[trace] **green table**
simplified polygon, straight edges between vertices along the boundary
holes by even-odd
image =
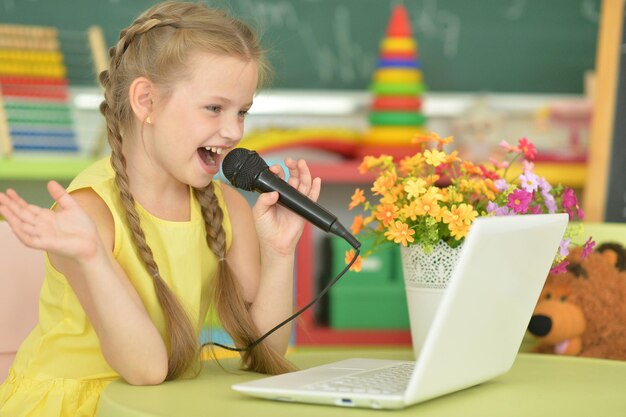
[[[222,370],[214,361],[207,362],[198,379],[167,382],[158,386],[141,387],[131,386],[120,380],[112,383],[105,389],[100,400],[98,417],[134,417],[167,416],[177,417],[232,416],[252,417],[263,416],[280,416],[313,417],[379,415],[386,412],[394,415],[486,417],[581,416],[626,417],[626,362],[521,353],[508,373],[484,384],[398,411],[382,411],[278,402],[247,397],[230,389],[232,384],[261,377],[261,375],[237,371],[237,361],[232,359],[220,361],[227,370]],[[302,350],[298,349],[288,357],[301,369],[352,357],[363,357],[410,360],[413,352],[406,349],[332,349]]]

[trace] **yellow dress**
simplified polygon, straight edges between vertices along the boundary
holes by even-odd
[[[119,376],[106,362],[101,352],[99,340],[82,307],[65,277],[53,268],[46,256],[46,274],[39,300],[39,322],[20,347],[6,381],[0,387],[0,417],[78,417],[95,415],[100,394],[104,387]],[[217,259],[209,249],[205,239],[205,227],[198,202],[191,196],[191,213],[189,222],[173,222],[156,218],[138,205],[142,227],[163,277],[196,322],[199,335],[208,307],[208,287],[217,270]],[[134,251],[130,233],[125,224],[123,210],[114,185],[114,174],[108,157],[97,162],[77,176],[68,189],[70,191],[90,187],[97,192],[111,210],[115,225],[114,255],[136,289],[153,321],[165,339],[165,327],[163,314],[156,297],[151,278]],[[228,246],[232,238],[230,223],[221,194],[221,184],[216,182],[216,192],[224,213],[224,223]]]

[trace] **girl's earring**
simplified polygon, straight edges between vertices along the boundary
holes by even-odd
[[[147,124],[152,125],[153,123],[150,117],[151,116],[148,116],[145,121]]]

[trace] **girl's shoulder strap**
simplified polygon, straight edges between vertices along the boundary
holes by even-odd
[[[110,158],[106,157],[95,162],[80,173],[74,178],[67,189],[68,193],[80,189],[90,187],[100,194],[98,188],[105,186],[109,186],[114,179],[115,175],[110,163]]]

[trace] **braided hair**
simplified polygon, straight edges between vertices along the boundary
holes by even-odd
[[[147,242],[130,188],[126,159],[122,149],[124,131],[130,131],[133,121],[133,114],[127,95],[132,81],[138,77],[146,77],[160,87],[166,97],[171,91],[171,85],[184,74],[190,55],[201,52],[238,57],[256,62],[259,69],[259,84],[263,83],[269,70],[256,36],[244,23],[232,18],[222,11],[200,4],[180,2],[165,2],[148,9],[129,26],[121,31],[119,41],[109,50],[110,62],[108,70],[102,71],[98,77],[104,89],[104,100],[99,107],[106,120],[108,141],[111,149],[111,162],[115,175],[115,180],[135,247],[153,281],[158,301],[164,313],[169,344],[168,373],[166,379],[174,379],[184,373],[198,358],[198,336],[188,315],[180,302],[162,277],[152,251]],[[212,299],[221,324],[239,346],[244,346],[259,336],[238,282],[226,262],[220,262],[218,276],[213,282]],[[223,224],[224,215],[215,193],[214,184],[210,183],[205,189],[194,189],[194,194],[201,205],[208,247],[220,260],[226,257],[226,239]],[[280,355],[262,343],[242,356],[245,368],[255,371],[274,374],[291,370],[292,366]]]

